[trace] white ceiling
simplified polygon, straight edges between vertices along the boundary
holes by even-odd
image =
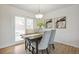
[[[44,14],[49,12],[54,11],[58,9],[59,9],[71,6],[73,4],[11,4],[11,6],[13,6],[27,11],[30,12],[34,13],[34,14],[39,12],[39,8],[40,10],[40,12]]]

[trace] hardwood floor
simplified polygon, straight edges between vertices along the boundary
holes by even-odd
[[[59,43],[55,43],[55,49],[51,48],[51,46],[49,46],[49,53],[52,54],[79,54],[79,48],[77,48],[70,46]],[[20,44],[18,45],[9,47],[0,49],[0,54],[28,54],[29,52],[24,50],[26,49],[23,47],[25,47],[24,44]]]

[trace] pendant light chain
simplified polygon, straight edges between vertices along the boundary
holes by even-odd
[[[36,18],[41,19],[43,16],[44,15],[40,13],[40,3],[38,7],[39,7],[38,10],[39,8],[38,12],[39,13],[35,15]]]

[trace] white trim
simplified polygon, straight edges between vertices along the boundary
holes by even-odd
[[[1,46],[0,47],[1,48],[5,48],[11,46],[22,43],[24,43],[24,40],[20,41],[18,41],[13,43]]]
[[[24,43],[24,40],[16,42],[6,45],[2,46],[0,46],[0,48],[4,48],[14,45],[22,43]],[[54,41],[60,43],[71,46],[78,48],[79,48],[79,45],[72,44],[68,42],[60,41]]]
[[[74,47],[79,48],[79,45],[76,45],[68,42],[60,41],[54,41],[60,43],[67,45]]]

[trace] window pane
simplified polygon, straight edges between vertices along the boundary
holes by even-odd
[[[26,22],[26,29],[33,29],[33,19],[27,19]]]
[[[28,19],[30,18],[26,19],[26,33],[33,33],[34,32],[33,27],[33,19]]]
[[[25,33],[25,21],[24,17],[19,17],[15,16],[15,41],[18,41],[23,40],[20,35]]]

